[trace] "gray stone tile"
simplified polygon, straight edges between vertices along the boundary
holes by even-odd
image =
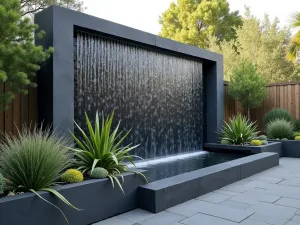
[[[239,194],[241,193],[235,192],[224,190],[219,189],[213,192],[214,193],[222,194],[234,196]]]
[[[256,221],[251,219],[247,219],[243,221],[239,224],[244,225],[270,225],[267,223],[263,223],[265,222]]]
[[[273,204],[280,205],[290,207],[296,208],[300,209],[300,200],[288,198],[283,197],[283,198],[280,199]]]
[[[283,178],[278,178],[274,177],[264,176],[260,174],[256,176],[253,176],[246,179],[250,180],[259,181],[270,183],[275,183],[275,184],[280,182],[283,181]]]
[[[288,221],[285,225],[300,225],[300,223],[297,223],[292,221]]]
[[[261,213],[256,213],[252,215],[248,218],[248,219],[257,221],[262,222],[269,224],[276,225],[283,225],[290,219],[285,219],[281,218],[273,217],[269,215],[259,214]]]
[[[168,211],[185,216],[189,217],[194,215],[198,213],[199,213],[199,209],[198,209],[202,202],[201,202],[198,200],[191,200],[189,201],[176,206],[172,207],[166,210]]]
[[[133,225],[134,223],[135,222],[131,222],[127,220],[123,219],[119,217],[113,217],[108,219],[92,224],[95,225]]]
[[[225,205],[233,208],[240,209],[247,209],[252,206],[252,205],[240,202],[238,202],[230,200],[227,200],[223,202],[222,201],[221,205]]]
[[[294,216],[297,211],[297,209],[292,208],[278,205],[274,205],[269,203],[259,202],[259,203],[247,209],[248,210],[251,212],[255,212],[261,214],[271,217],[275,218],[279,218],[288,219],[288,220]]]
[[[300,187],[300,178],[296,178],[292,179],[287,179],[280,182],[278,184],[282,185],[293,186]]]
[[[187,217],[181,215],[166,211],[163,211],[147,219],[142,221],[143,222],[139,222],[140,225],[172,225],[177,223],[182,220],[186,219]]]
[[[200,225],[198,224],[205,225],[238,225],[238,223],[237,223],[223,219],[207,215],[201,214],[200,213],[182,221],[181,222],[182,224],[191,225]]]
[[[227,186],[226,186],[220,189],[221,190],[225,190],[229,191],[234,192],[242,193],[250,189],[251,188],[240,184],[232,184]]]
[[[230,195],[228,195],[216,193],[212,192],[214,193],[211,193],[201,196],[195,199],[208,202],[215,203],[217,204],[225,201],[230,198],[232,198],[232,196]]]
[[[290,220],[294,222],[300,223],[300,216],[299,215],[296,215]]]
[[[117,217],[121,218],[137,223],[141,222],[142,221],[155,215],[156,214],[140,209],[137,209],[130,211],[126,213],[120,215]]]
[[[197,211],[203,214],[205,214],[236,222],[240,222],[248,217],[254,213],[250,211],[241,210],[230,207],[223,205],[209,203],[207,202],[199,201],[199,204],[195,207],[197,207]]]

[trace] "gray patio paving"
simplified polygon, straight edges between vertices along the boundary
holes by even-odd
[[[173,207],[157,214],[153,214],[149,212],[139,209],[134,210],[112,218],[93,224],[96,225],[239,225],[266,225],[270,224],[277,225],[300,225],[300,159],[290,158],[281,158],[279,166],[268,170],[205,195]]]

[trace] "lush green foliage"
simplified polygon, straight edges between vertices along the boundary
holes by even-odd
[[[287,121],[292,121],[292,117],[290,113],[287,110],[279,108],[274,108],[276,109],[273,109],[267,113],[265,115],[263,119],[263,126],[266,127],[268,123],[274,120],[279,119],[283,119]]]
[[[291,27],[296,29],[298,30],[292,38],[289,43],[287,47],[287,52],[286,56],[287,60],[294,62],[296,60],[297,54],[297,53],[300,49],[300,29],[299,31],[300,25],[300,12],[296,12],[292,17],[291,23]]]
[[[294,132],[293,135],[293,137],[300,136],[300,132]]]
[[[22,8],[22,16],[28,15],[32,15],[31,16],[44,9],[51,5],[57,5],[80,11],[82,11],[84,10],[83,1],[79,0],[19,0],[20,3]]]
[[[251,142],[252,136],[252,134],[257,131],[256,130],[257,126],[253,123],[249,121],[246,117],[240,114],[230,119],[229,123],[224,122],[225,124],[221,130],[219,131],[219,135],[222,140],[226,140],[230,143],[236,145],[243,145],[247,143]]]
[[[266,140],[261,140],[262,144],[263,145],[267,145],[268,143],[268,141]]]
[[[77,127],[81,134],[78,138],[74,133],[72,135],[78,146],[78,148],[73,150],[75,153],[76,160],[75,165],[78,169],[84,173],[87,172],[92,174],[95,167],[102,167],[108,171],[108,177],[111,181],[113,185],[115,181],[123,191],[122,187],[117,177],[119,175],[125,172],[129,171],[128,167],[124,161],[126,160],[130,162],[134,165],[133,161],[133,157],[137,157],[129,154],[131,153],[129,152],[139,146],[132,146],[130,144],[121,148],[121,145],[130,132],[130,131],[123,135],[119,130],[120,121],[114,130],[112,130],[112,125],[114,114],[108,115],[106,119],[102,115],[102,125],[100,125],[99,116],[97,111],[96,115],[94,129],[90,120],[85,113],[88,131],[87,135],[80,126],[76,123],[75,123]]]
[[[242,61],[238,67],[234,68],[232,76],[228,88],[230,95],[241,103],[244,108],[248,110],[248,117],[250,117],[250,109],[253,108],[258,107],[266,97],[266,86],[265,88],[266,83],[264,79],[260,75],[257,71],[255,65],[247,61]]]
[[[222,139],[220,143],[226,145],[232,144],[231,143],[231,142],[225,139]]]
[[[105,169],[100,167],[96,167],[98,168],[95,168],[92,172],[90,176],[91,176],[91,178],[99,179],[106,178],[108,175],[108,171]]]
[[[195,1],[193,0],[177,0],[176,2],[172,2],[167,10],[160,16],[159,22],[162,26],[160,34],[163,37],[204,48],[208,47],[207,42],[209,36],[214,35],[217,37],[217,41],[227,40],[228,41],[235,38],[236,34],[234,27],[238,27],[242,25],[241,17],[238,15],[238,11],[230,12],[229,5],[226,0],[210,0],[212,1],[202,0]]]
[[[267,137],[271,139],[278,139],[289,138],[292,136],[293,132],[293,126],[292,122],[277,118],[277,119],[270,121],[272,122],[267,123],[266,130]]]
[[[4,179],[4,175],[3,177],[2,173],[0,173],[0,194],[2,194],[4,190],[5,180]]]
[[[64,172],[61,176],[61,180],[64,182],[69,183],[75,183],[82,182],[83,180],[83,176],[81,172],[75,169],[68,169],[68,170]]]
[[[243,19],[243,27],[236,29],[237,36],[236,40],[228,41],[224,41],[219,44],[218,40],[214,37],[210,37],[209,42],[209,50],[223,54],[224,58],[224,72],[225,80],[229,81],[232,75],[233,70],[244,60],[247,60],[256,65],[258,73],[269,83],[274,82],[278,82],[296,80],[300,80],[299,69],[294,64],[285,60],[286,46],[290,39],[290,33],[289,29],[279,26],[279,21],[276,17],[272,22],[267,15],[263,20],[256,18],[252,15],[248,8]]]
[[[265,135],[261,135],[256,139],[263,141],[263,140],[267,140],[267,137]]]
[[[28,91],[28,87],[33,87],[37,85],[34,82],[36,71],[40,68],[39,64],[47,59],[51,54],[53,50],[52,48],[45,51],[41,46],[36,46],[34,43],[34,33],[37,28],[37,26],[31,23],[30,18],[22,18],[22,13],[20,4],[18,0],[0,0],[0,19],[1,23],[0,30],[0,84],[5,84],[6,89],[6,93],[0,93],[0,107],[5,110],[16,94],[20,93],[25,95]],[[44,34],[41,32],[36,36],[40,37]]]
[[[262,141],[260,140],[252,140],[250,144],[253,146],[258,146],[262,145]]]
[[[36,191],[47,191],[55,195],[65,203],[70,206],[77,209],[72,205],[60,194],[56,190],[52,189],[60,175],[61,172],[71,164],[71,156],[66,146],[67,142],[63,137],[59,137],[54,134],[51,134],[50,130],[42,131],[42,129],[35,127],[32,132],[28,129],[24,127],[17,137],[7,135],[4,143],[1,147],[0,160],[0,171],[6,179],[6,188],[11,191],[28,192],[32,192],[45,201],[60,210],[63,215],[65,216],[61,210],[56,206],[49,202],[39,195]]]
[[[300,140],[300,136],[296,136],[295,139],[296,140],[300,141],[298,140]]]
[[[294,120],[293,124],[294,122],[294,130],[300,132],[300,120]]]

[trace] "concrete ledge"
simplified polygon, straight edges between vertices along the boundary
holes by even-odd
[[[71,225],[85,225],[93,223],[137,208],[137,194],[138,186],[144,184],[143,178],[135,174],[129,173],[124,175],[124,179],[125,179],[123,188],[125,193],[125,196],[118,187],[113,188],[111,182],[107,179],[85,181],[77,184],[64,185],[56,189],[75,206],[83,210],[77,211],[64,204],[61,200],[46,192],[39,192],[41,196],[61,208],[66,215]],[[34,194],[30,193],[26,193],[18,195],[0,198],[0,225],[14,225],[18,224],[29,225],[65,225],[67,224],[62,215],[58,210],[49,204],[46,203]]]
[[[182,174],[172,177],[144,185],[139,187],[138,192],[138,204],[140,208],[155,213],[160,212],[168,208],[192,199],[210,192],[235,182],[275,166],[279,165],[279,157],[277,153],[262,153],[239,159],[194,171]]]
[[[292,140],[269,140],[275,143],[281,143],[282,145],[282,157],[287,157],[300,158],[300,141]]]
[[[205,150],[212,151],[228,150],[233,151],[243,152],[247,152],[253,154],[261,153],[265,152],[269,152],[278,153],[280,158],[281,156],[282,158],[282,144],[279,142],[272,142],[268,144],[260,146],[255,146],[245,145],[247,146],[239,145],[227,145],[215,143],[208,143],[204,144],[204,146]],[[300,140],[299,143],[300,145]]]

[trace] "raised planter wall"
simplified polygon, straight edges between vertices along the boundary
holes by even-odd
[[[273,142],[266,145],[258,146],[252,146],[232,145],[228,145],[213,143],[208,143],[204,144],[204,148],[209,151],[214,151],[227,150],[241,152],[247,152],[253,154],[261,153],[265,152],[269,152],[278,153],[280,158],[281,157],[283,156],[282,151],[282,143],[278,142]]]
[[[275,142],[283,144],[282,145],[282,157],[289,157],[296,158],[300,158],[300,141],[290,140],[269,140],[271,141],[275,143]]]
[[[260,172],[273,167],[279,165],[279,155],[276,153],[261,153],[213,166],[198,170],[178,175],[141,186],[138,191],[139,207],[150,212],[157,213],[162,211],[168,208],[192,199],[210,192],[235,182],[243,179]]]
[[[57,190],[76,207],[82,209],[81,211],[77,211],[64,204],[61,200],[51,194],[44,192],[40,192],[41,196],[61,208],[66,215],[71,225],[87,225],[137,208],[137,192],[138,186],[144,184],[143,178],[138,175],[130,173],[124,175],[124,188],[125,196],[117,185],[113,190],[111,182],[107,179],[85,181],[81,183],[62,186]],[[19,224],[26,225],[65,225],[67,224],[62,215],[57,209],[42,200],[32,193],[27,193],[14,196],[1,198],[0,199],[0,225],[15,225]]]

